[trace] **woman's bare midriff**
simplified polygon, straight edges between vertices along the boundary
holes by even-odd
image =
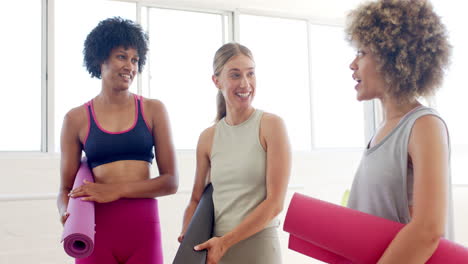
[[[145,161],[131,160],[121,160],[123,161],[118,161],[101,165],[96,167],[92,169],[95,179],[95,183],[121,183],[139,181],[149,179],[151,174],[150,175],[151,164]]]

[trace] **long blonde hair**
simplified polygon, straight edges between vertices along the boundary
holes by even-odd
[[[248,48],[238,43],[232,42],[223,45],[216,51],[213,62],[213,67],[214,75],[218,78],[225,64],[233,57],[241,54],[246,56],[254,61],[252,53]],[[226,116],[226,103],[223,94],[219,89],[216,100],[217,104],[217,115],[215,120],[216,122],[220,120]]]

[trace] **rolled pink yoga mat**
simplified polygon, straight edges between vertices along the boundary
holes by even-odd
[[[295,193],[290,203],[284,225],[284,230],[290,233],[289,248],[319,260],[329,263],[336,263],[375,264],[398,232],[404,225],[396,222],[348,208]],[[437,249],[426,264],[449,264],[468,263],[468,248],[445,239],[441,238]]]
[[[62,239],[65,252],[72,257],[77,258],[84,258],[88,256],[93,252],[94,246],[95,222],[94,202],[83,201],[79,198],[70,198],[67,209],[70,215],[65,223]],[[73,187],[76,188],[82,185],[85,179],[94,183],[94,179],[86,161],[87,160],[82,160],[81,164],[76,176]]]

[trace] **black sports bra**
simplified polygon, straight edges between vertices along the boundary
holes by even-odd
[[[140,160],[152,163],[154,156],[153,150],[154,144],[153,136],[150,129],[143,116],[142,97],[134,95],[136,110],[134,123],[132,127],[124,131],[118,132],[113,132],[107,131],[101,127],[97,121],[93,106],[92,100],[85,104],[87,108],[89,116],[89,131],[84,143],[84,151],[86,154],[89,166],[92,168],[108,163],[121,160]]]

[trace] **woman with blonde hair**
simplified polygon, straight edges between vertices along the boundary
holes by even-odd
[[[213,188],[213,199],[215,216],[214,237],[194,248],[197,250],[208,249],[207,263],[212,264],[218,263],[227,264],[241,263],[270,264],[282,263],[277,228],[279,224],[278,214],[282,211],[289,178],[291,163],[290,150],[285,125],[279,116],[253,108],[252,103],[256,90],[255,65],[252,54],[246,47],[236,43],[229,43],[224,45],[216,52],[214,60],[214,72],[212,79],[218,91],[218,110],[216,123],[201,133],[197,148],[197,166],[192,195],[184,216],[183,226],[179,241],[181,241],[200,199],[205,186],[211,181]]]

